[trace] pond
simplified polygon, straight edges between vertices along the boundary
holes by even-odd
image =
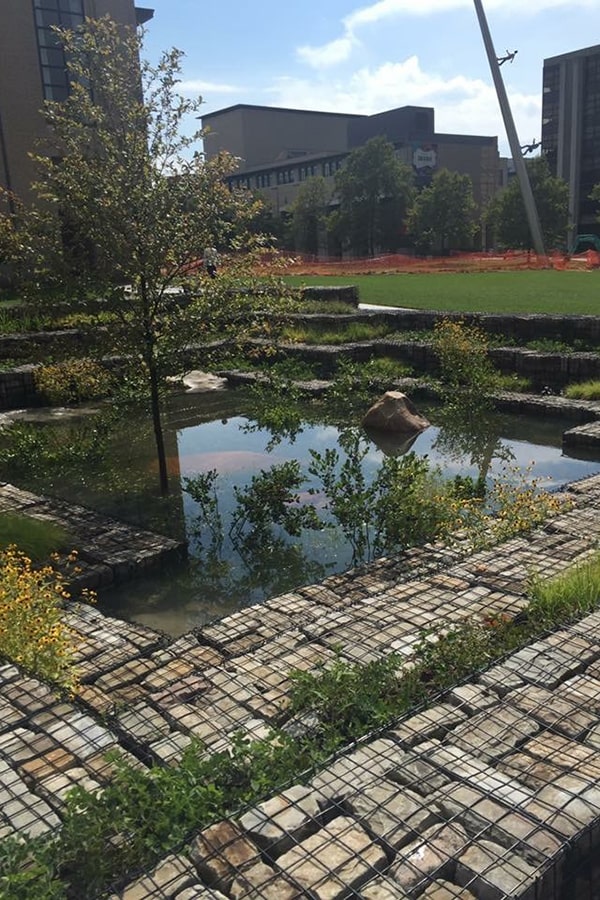
[[[156,497],[156,469],[152,432],[145,415],[131,412],[126,416],[95,415],[85,409],[75,418],[30,411],[31,431],[27,441],[38,441],[36,467],[27,467],[23,458],[3,463],[3,477],[24,487],[86,505],[122,519],[189,541],[191,559],[183,565],[123,585],[99,597],[99,605],[108,613],[141,622],[175,636],[246,606],[349,568],[355,560],[352,548],[338,526],[333,528],[322,483],[307,473],[316,456],[339,447],[343,429],[311,408],[297,433],[279,438],[250,416],[251,399],[241,390],[202,394],[174,394],[168,398],[165,420],[169,472],[173,489],[167,502]],[[562,433],[572,422],[491,414],[476,435],[451,427],[438,410],[418,405],[434,424],[416,437],[406,440],[370,435],[362,446],[361,470],[367,484],[375,478],[386,456],[406,460],[411,453],[439,467],[445,479],[458,475],[494,479],[508,468],[520,471],[525,479],[541,478],[544,487],[556,488],[600,470],[600,460],[571,458],[562,453]],[[299,499],[288,508],[312,507],[320,520],[319,528],[301,529],[298,537],[290,537],[280,525],[270,530],[269,539],[246,544],[229,531],[240,497],[260,472],[296,460],[303,476],[297,492]],[[182,487],[186,479],[215,470],[219,476],[207,494],[216,501],[223,528],[217,554],[205,524],[198,536],[198,505]],[[2,444],[10,443],[9,430],[3,433]],[[341,450],[336,471],[347,457]]]

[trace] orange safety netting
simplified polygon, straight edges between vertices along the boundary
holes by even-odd
[[[289,260],[283,268],[286,274],[313,275],[339,275],[401,273],[470,272],[508,271],[552,268],[558,270],[585,268],[595,268],[600,266],[600,253],[590,250],[578,257],[572,257],[559,253],[543,257],[527,251],[508,251],[504,253],[487,253],[457,252],[445,257],[420,257],[403,254],[389,254],[371,258],[330,258],[296,254],[290,255]],[[278,272],[282,271],[281,257],[279,257]],[[269,266],[268,260],[265,260],[265,268]]]

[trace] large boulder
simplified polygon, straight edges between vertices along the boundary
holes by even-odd
[[[419,414],[411,400],[403,393],[399,391],[388,391],[370,408],[363,419],[363,423],[365,427],[387,431],[406,433],[420,432],[429,427],[430,423],[427,419]]]

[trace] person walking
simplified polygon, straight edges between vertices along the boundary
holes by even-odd
[[[217,273],[218,256],[217,251],[214,247],[207,247],[204,251],[204,257],[203,259],[204,267],[207,273],[211,278],[215,278]]]

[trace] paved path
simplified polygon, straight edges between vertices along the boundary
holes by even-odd
[[[128,900],[177,896],[179,900],[220,895],[179,891],[185,883],[210,884],[226,897],[378,897],[416,896],[426,881],[444,879],[454,886],[421,895],[427,897],[532,897],[560,896],[561,860],[586,838],[588,826],[600,820],[600,791],[593,785],[600,768],[600,616],[596,615],[519,653],[466,687],[456,689],[440,706],[399,725],[388,734],[359,748],[305,785],[238,821],[214,827],[194,842],[194,867],[178,858],[155,874],[165,884],[155,891],[139,884],[122,895]],[[548,577],[593,553],[600,537],[600,475],[569,486],[573,506],[533,534],[472,555],[459,546],[419,548],[252,607],[170,642],[148,628],[114,620],[87,606],[71,607],[68,620],[79,636],[78,658],[85,687],[77,704],[59,701],[47,687],[8,664],[0,668],[0,834],[52,831],[59,824],[64,795],[74,783],[100,787],[111,774],[105,751],[120,746],[135,759],[174,764],[194,735],[212,750],[225,748],[233,731],[264,735],[286,700],[289,671],[330,660],[340,645],[345,659],[365,661],[393,652],[410,655],[421,628],[492,612],[516,613],[525,603],[526,582],[534,570]],[[177,888],[167,886],[181,866],[185,867]]]

